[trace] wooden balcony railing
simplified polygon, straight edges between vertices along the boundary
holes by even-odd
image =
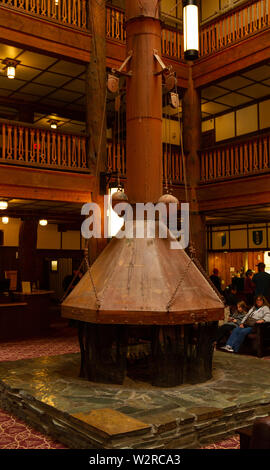
[[[126,38],[126,34],[124,25],[125,21],[125,14],[124,10],[119,9],[113,6],[107,6],[106,29],[106,34],[107,38],[112,39],[123,42],[125,42]],[[165,27],[162,31],[162,50],[163,54],[171,58],[177,59],[179,60],[184,58],[183,50],[183,37],[181,32],[173,29],[174,28]]]
[[[208,23],[201,28],[200,39],[200,56],[202,57],[214,53],[227,47],[234,43],[239,41],[270,26],[270,0],[253,0],[232,10]],[[87,29],[86,0],[0,0],[0,5],[9,8],[32,15],[37,15],[45,19],[58,22],[67,26],[83,29]],[[124,43],[126,39],[125,26],[125,11],[113,6],[107,5],[106,28],[106,37]],[[162,31],[162,53],[166,56],[178,60],[183,60],[184,56],[183,49],[183,36],[181,31],[165,26]]]
[[[270,0],[261,0],[255,1],[253,0],[219,17],[202,27],[200,35],[200,56],[202,57],[214,53],[227,47],[234,43],[239,41],[270,26]]]
[[[86,137],[77,135],[66,134],[59,132],[54,132],[44,129],[27,127],[19,124],[1,123],[0,126],[1,130],[0,139],[0,163],[22,165],[59,170],[80,171],[78,172],[88,171],[87,167],[86,148]]]
[[[163,176],[164,182],[167,178],[168,183],[180,184],[184,183],[183,164],[179,147],[175,146],[171,146],[170,150],[164,143],[163,148]],[[126,177],[126,152],[125,143],[116,144],[108,141],[107,144],[107,171],[116,175],[119,174],[120,177]]]
[[[165,26],[162,30],[162,42],[161,46],[163,55],[178,60],[184,60],[184,51],[183,34],[178,30],[173,29]]]
[[[222,179],[226,179],[243,177],[248,175],[257,174],[270,171],[270,135],[261,135],[249,139],[245,141],[237,142],[206,150],[201,152],[201,182],[205,183],[212,182]]]
[[[0,6],[3,6],[26,13],[31,15],[38,16],[51,21],[55,21],[65,25],[77,28],[86,29],[87,27],[86,0],[0,0]]]
[[[125,12],[124,11],[112,6],[107,6],[106,15],[106,34],[107,38],[109,38],[117,40],[123,42],[126,40],[126,33],[124,27],[125,16]]]
[[[210,22],[201,28],[200,37],[200,58],[224,49],[234,43],[239,41],[266,28],[270,27],[270,0],[253,0],[245,4],[234,9]],[[181,31],[165,26],[162,31],[162,54],[177,60],[183,60],[184,56],[183,47],[183,36]],[[124,11],[111,7],[107,7],[107,37],[125,42],[125,33],[124,26],[125,16]]]

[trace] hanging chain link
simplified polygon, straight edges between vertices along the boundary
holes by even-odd
[[[193,260],[194,259],[190,258],[186,267],[180,279],[179,280],[177,285],[166,307],[168,314],[170,311],[170,309],[174,302],[176,298],[177,293],[181,286],[184,280],[190,266]]]
[[[78,274],[81,270],[82,266],[84,262],[84,260],[83,258],[79,267],[76,271],[70,283],[64,293],[61,299],[60,298],[60,303],[62,303],[70,292],[71,292],[71,287],[73,287],[73,284],[78,275]]]
[[[190,238],[189,248],[190,258],[186,267],[176,286],[176,287],[166,307],[168,314],[170,311],[170,309],[176,299],[176,296],[179,290],[194,259],[196,255],[196,249],[192,240],[192,231],[190,226],[189,240]],[[182,128],[180,116],[179,106],[177,112],[178,118],[178,122],[180,130],[180,145],[182,158],[183,168],[184,183],[185,189],[186,202],[189,202],[188,189],[187,179],[186,172],[185,158],[183,146]],[[177,86],[175,87],[175,92],[178,93]]]
[[[97,292],[92,275],[88,257],[88,247],[85,247],[84,252],[84,258],[87,268],[91,282],[95,296],[96,300],[97,308],[98,311],[100,309],[101,303],[98,297]]]

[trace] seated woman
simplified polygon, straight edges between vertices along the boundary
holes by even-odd
[[[223,349],[230,352],[238,352],[245,338],[252,330],[253,326],[260,323],[266,322],[270,322],[270,310],[268,304],[266,300],[262,295],[258,295],[255,299],[255,304],[244,317],[239,327],[235,328],[232,332],[226,344],[227,345],[220,349]]]
[[[247,314],[248,308],[245,302],[241,301],[237,303],[237,308],[234,313],[231,313],[229,319],[228,317],[228,321],[218,328],[216,340],[217,347],[224,336],[228,337],[231,331],[242,323],[243,319],[246,315]],[[225,340],[223,343],[224,344]]]

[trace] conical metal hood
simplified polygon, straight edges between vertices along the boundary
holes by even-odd
[[[142,238],[113,238],[91,267],[93,285],[87,272],[78,284],[62,304],[62,316],[92,323],[146,325],[154,324],[161,325],[193,323],[199,321],[214,321],[223,318],[224,308],[222,301],[211,285],[195,264],[182,249],[173,250],[170,245],[174,238],[165,225],[163,229],[168,237],[164,238],[158,238],[158,222],[154,223],[157,236]],[[136,224],[146,224],[146,221],[133,221],[135,231]]]

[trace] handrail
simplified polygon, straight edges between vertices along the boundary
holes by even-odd
[[[249,138],[248,139],[229,143],[201,151],[201,179],[200,177],[201,183],[207,183],[217,181],[223,179],[227,179],[243,177],[254,174],[258,174],[270,171],[270,134],[261,134],[261,135]]]
[[[58,22],[64,25],[76,28],[87,29],[86,0],[0,0],[0,5],[5,7],[49,20]]]
[[[181,153],[179,147],[174,145],[170,145],[170,149],[163,143],[163,179],[175,184],[183,184],[184,182],[183,162],[181,157]],[[111,141],[107,141],[107,173],[113,173],[122,177],[126,177],[126,147],[125,142],[115,143]]]
[[[2,122],[0,125],[1,132],[0,137],[0,163],[23,165],[54,169],[78,171],[88,171],[86,151],[86,136],[66,134],[61,132],[55,132],[40,128]]]
[[[231,45],[232,44],[242,40],[253,34],[257,33],[269,27],[270,25],[270,0],[257,0],[239,6],[214,19],[202,27],[200,35],[200,57],[203,57],[221,50]]]
[[[213,53],[217,52],[231,45],[265,29],[270,27],[270,0],[250,0],[249,2],[238,6],[226,12],[203,25],[200,32],[200,56],[201,58]],[[67,26],[87,30],[87,9],[86,0],[0,0],[0,5],[5,7],[32,15],[41,17],[50,21],[55,21]],[[126,41],[125,22],[125,11],[112,5],[106,5],[106,38],[123,43]],[[184,56],[183,51],[183,35],[181,30],[165,25],[162,30],[162,51],[163,55],[176,60],[183,60]]]

